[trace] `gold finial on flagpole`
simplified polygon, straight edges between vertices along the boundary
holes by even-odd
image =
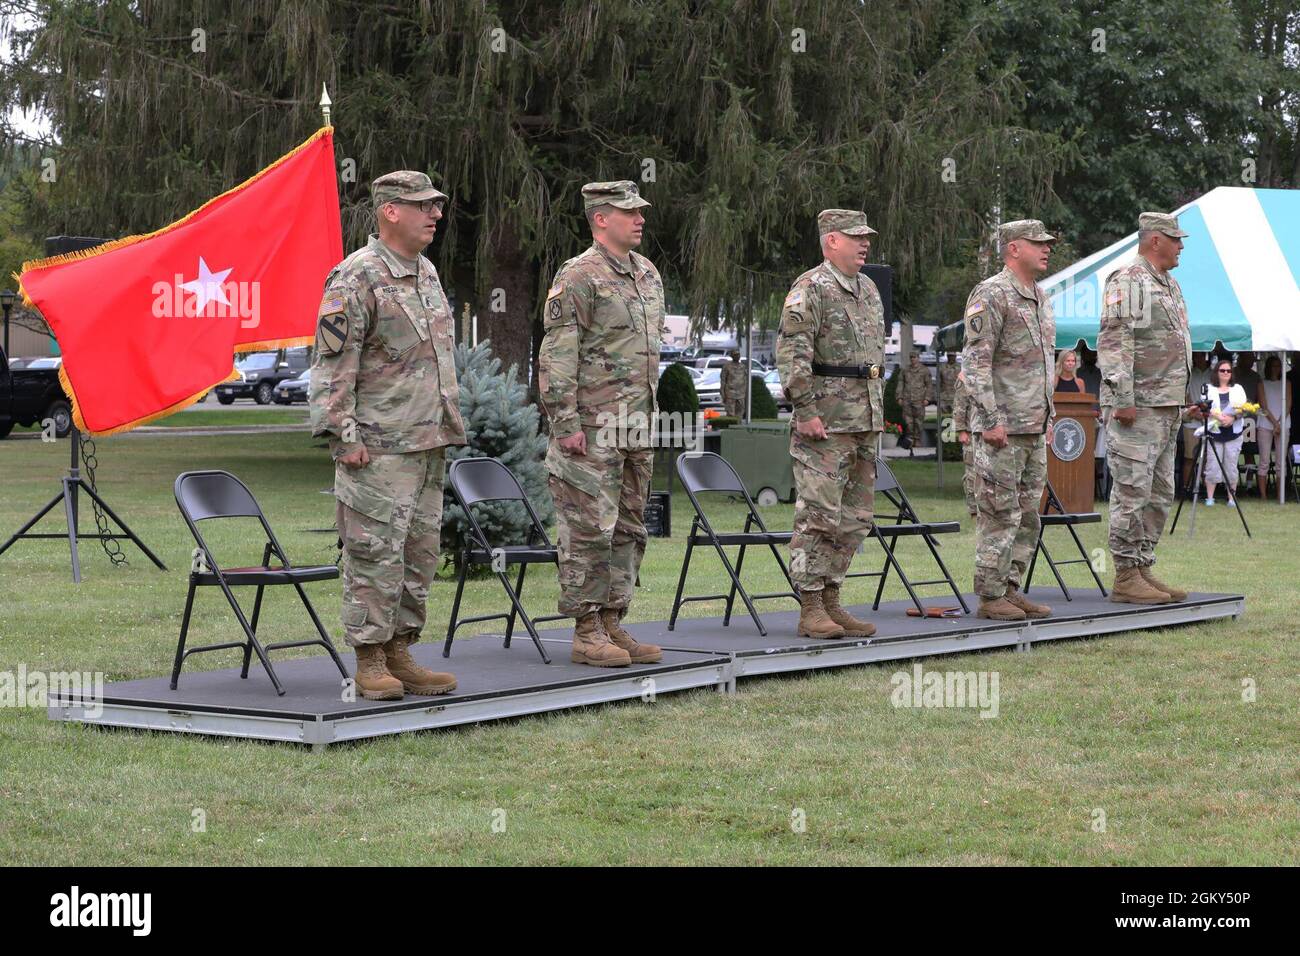
[[[331,112],[330,108],[332,103],[327,91],[326,85],[322,83],[322,95],[319,104],[323,114],[324,126],[331,126]]]

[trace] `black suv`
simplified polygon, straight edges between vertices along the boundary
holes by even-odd
[[[260,405],[270,404],[274,399],[274,390],[280,382],[297,377],[310,366],[310,355],[307,346],[274,351],[251,353],[238,359],[236,363],[239,379],[219,385],[215,390],[219,403],[229,405],[237,398],[252,398]]]

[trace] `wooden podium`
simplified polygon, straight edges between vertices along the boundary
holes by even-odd
[[[1056,411],[1056,423],[1053,440],[1047,451],[1048,479],[1065,508],[1073,514],[1093,511],[1095,465],[1094,460],[1096,411],[1094,407],[1097,400],[1096,395],[1076,392],[1057,392],[1053,395]]]

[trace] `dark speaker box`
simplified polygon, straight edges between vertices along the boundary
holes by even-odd
[[[886,338],[890,337],[893,333],[892,294],[892,267],[884,264],[866,264],[861,267],[860,272],[872,280],[879,292],[882,300],[884,316],[885,334]]]

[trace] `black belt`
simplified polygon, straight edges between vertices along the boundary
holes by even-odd
[[[883,367],[879,365],[847,366],[830,365],[812,362],[812,373],[821,376],[867,379],[878,379],[883,377],[884,371]]]

